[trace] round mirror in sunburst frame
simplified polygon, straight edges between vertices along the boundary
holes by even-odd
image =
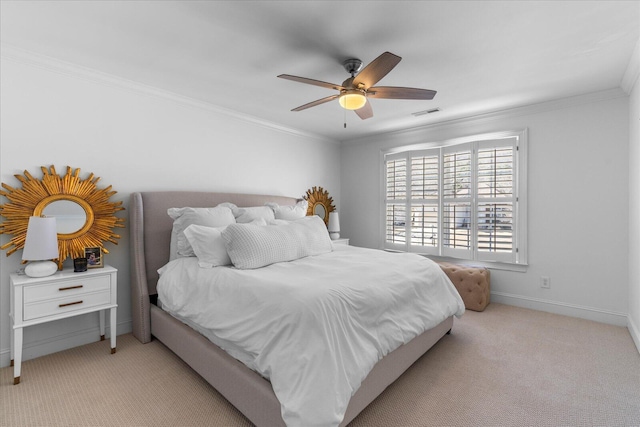
[[[60,270],[67,257],[78,258],[85,258],[85,247],[100,248],[105,253],[110,253],[104,246],[105,242],[117,243],[120,236],[112,231],[117,227],[124,227],[125,219],[116,217],[115,213],[124,209],[121,201],[110,203],[109,199],[116,193],[111,186],[99,189],[96,184],[101,179],[91,174],[85,179],[80,178],[80,169],[67,168],[65,176],[59,176],[52,165],[51,168],[41,167],[43,174],[42,180],[35,178],[26,170],[23,175],[14,175],[22,184],[22,188],[16,189],[2,182],[4,190],[0,190],[0,195],[5,196],[10,202],[0,206],[0,215],[6,218],[0,225],[0,234],[13,235],[8,243],[2,245],[0,249],[7,249],[8,256],[24,247],[28,222],[31,216],[54,216],[60,225],[57,232],[59,252],[57,263]]]
[[[312,187],[312,189],[307,190],[306,195],[302,197],[308,201],[308,205],[307,216],[313,215],[317,215],[321,217],[328,226],[329,217],[329,213],[335,211],[332,198],[329,196],[328,192],[321,187]]]

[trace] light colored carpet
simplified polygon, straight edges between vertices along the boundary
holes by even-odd
[[[383,426],[640,426],[640,357],[627,330],[624,328],[493,303],[482,313],[469,311],[455,323],[452,334],[445,337],[351,423],[352,427]],[[118,336],[118,352],[111,356],[108,341],[99,342],[23,362],[21,385],[13,386],[12,367],[0,369],[0,426],[251,426],[249,422],[211,387],[158,341],[143,345],[130,335]]]

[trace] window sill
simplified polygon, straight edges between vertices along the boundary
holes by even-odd
[[[449,262],[455,264],[467,266],[487,268],[491,270],[498,270],[518,272],[523,273],[527,272],[528,264],[516,264],[500,262],[495,262],[479,261],[457,258],[439,256],[423,254],[417,254],[437,262]],[[383,249],[386,251],[399,253],[403,251],[388,249]]]
[[[500,262],[496,262],[478,261],[465,259],[427,255],[422,255],[436,262],[448,262],[461,265],[487,268],[491,270],[501,270],[525,273],[528,268],[528,264],[516,264]]]

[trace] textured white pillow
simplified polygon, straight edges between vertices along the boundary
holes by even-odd
[[[315,216],[309,216],[283,225],[271,225],[264,227],[257,227],[245,224],[232,224],[225,228],[221,233],[229,256],[234,266],[239,269],[253,269],[269,265],[278,262],[290,261],[308,256],[331,252],[332,244],[323,220]]]
[[[292,221],[281,219],[273,219],[275,220],[270,220],[267,225],[286,225],[290,223]]]
[[[300,219],[306,216],[308,208],[308,201],[304,200],[298,201],[295,205],[287,206],[281,206],[276,203],[266,203],[266,206],[268,206],[274,211],[275,219],[289,220],[293,220]]]
[[[220,233],[227,227],[209,227],[192,224],[185,229],[184,233],[198,259],[199,266],[203,268],[211,268],[217,266],[231,265],[231,261]]]
[[[184,230],[190,225],[194,224],[211,227],[220,227],[235,223],[235,217],[229,207],[218,206],[209,208],[196,208],[188,207],[167,209],[168,215],[174,220],[171,238],[170,249],[170,260],[182,257],[195,256],[194,252],[184,234]]]

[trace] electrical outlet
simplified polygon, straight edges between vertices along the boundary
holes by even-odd
[[[540,286],[541,288],[550,289],[550,278],[547,276],[541,276],[540,281]]]

